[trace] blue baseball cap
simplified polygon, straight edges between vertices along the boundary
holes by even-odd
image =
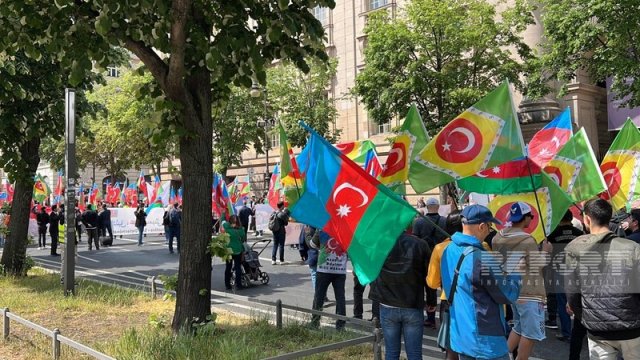
[[[527,203],[521,202],[517,202],[511,205],[509,216],[509,221],[512,222],[518,223],[519,222],[523,219],[525,215],[533,213],[532,212],[531,208]]]
[[[502,222],[495,218],[492,213],[487,207],[480,205],[471,205],[464,208],[461,215],[464,219],[464,223],[469,224],[478,224],[490,222],[500,225],[502,225]]]

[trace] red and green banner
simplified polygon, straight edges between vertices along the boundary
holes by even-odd
[[[416,212],[414,208],[368,174],[358,165],[341,153],[313,130],[303,125],[311,134],[305,153],[306,159],[305,189],[298,201],[292,209],[292,217],[301,222],[321,229],[336,239],[342,248],[346,250],[353,264],[355,273],[362,284],[368,284],[377,277],[385,260],[399,236],[415,217]]]
[[[473,175],[483,170],[492,168],[503,163],[525,156],[523,139],[508,83],[504,82],[493,91],[446,125],[425,147],[415,159],[424,166],[419,167],[415,179],[410,182],[417,193],[421,193],[447,183]]]

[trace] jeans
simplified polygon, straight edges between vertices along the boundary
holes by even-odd
[[[138,237],[138,244],[139,246],[143,244],[143,240],[144,226],[138,226],[137,228],[139,232]]]
[[[286,234],[284,231],[281,231],[273,233],[273,242],[272,257],[272,261],[276,261],[276,257],[279,247],[279,253],[280,261],[283,262],[284,260],[284,246]]]
[[[242,252],[236,255],[232,255],[232,259],[226,261],[225,276],[225,285],[227,289],[231,289],[231,283],[230,283],[232,267],[233,262],[233,268],[235,272],[235,285],[237,289],[242,288],[242,269],[241,262]]]
[[[422,308],[417,309],[409,308],[393,308],[381,304],[380,309],[380,319],[385,345],[385,360],[395,360],[399,359],[401,350],[401,337],[404,337],[405,349],[408,360],[422,360],[422,346],[424,313]]]
[[[571,332],[570,343],[570,349],[569,360],[580,360],[580,356],[583,345],[584,339],[587,335],[587,330],[582,324],[579,318],[575,316],[574,320],[573,325]]]
[[[459,359],[462,360],[476,360],[477,358],[461,354],[459,354]],[[510,358],[508,354],[506,355],[490,359],[487,360],[509,360]]]
[[[335,274],[331,273],[317,272],[315,292],[314,294],[313,309],[316,310],[322,311],[328,288],[330,284],[332,285],[336,299],[336,314],[346,316],[345,286],[346,278],[346,274]],[[313,326],[319,326],[320,319],[320,315],[313,315],[311,322]],[[343,329],[345,324],[345,320],[336,320],[336,329]]]
[[[561,332],[563,336],[569,338],[571,335],[571,319],[569,315],[566,311],[567,298],[565,293],[556,293],[557,310],[557,314],[560,321]]]
[[[312,284],[312,286],[315,292],[317,273],[317,266],[309,266],[311,278]]]
[[[353,276],[354,284],[353,295],[354,307],[353,305],[354,318],[362,319],[364,311],[363,308],[363,301],[364,293],[366,286],[361,284],[360,283],[357,277],[354,272],[354,278]],[[380,318],[379,307],[379,302],[375,301],[372,301],[372,317]]]
[[[169,249],[170,253],[174,253],[173,246],[173,239],[175,238],[176,239],[176,243],[178,254],[180,251],[180,227],[169,227]]]
[[[168,244],[169,242],[169,226],[167,225],[164,226],[165,238],[165,244]]]

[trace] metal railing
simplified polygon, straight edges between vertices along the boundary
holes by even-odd
[[[61,344],[64,344],[81,352],[100,360],[115,360],[115,359],[103,353],[97,351],[85,345],[79,343],[71,339],[61,335],[59,329],[57,328],[50,330],[40,325],[36,324],[10,312],[8,308],[2,308],[1,310],[3,321],[3,338],[6,342],[10,336],[11,320],[12,320],[34,330],[48,337],[52,338],[52,354],[54,360],[59,360],[61,353]]]
[[[211,290],[211,295],[227,298],[247,304],[254,305],[258,304],[275,308],[275,321],[277,329],[281,329],[283,325],[283,309],[314,315],[322,316],[338,320],[342,320],[348,323],[356,324],[362,327],[369,328],[372,334],[365,336],[325,345],[299,351],[289,353],[267,358],[267,360],[283,360],[296,359],[304,356],[308,356],[336,350],[348,347],[369,343],[373,344],[373,355],[374,360],[382,360],[382,344],[383,336],[377,318],[373,322],[360,319],[352,318],[346,316],[285,304],[279,299],[274,302],[257,299],[250,297]],[[163,289],[158,289],[157,285],[163,285],[163,282],[153,276],[147,279],[150,283],[152,297],[155,298],[158,292],[170,293],[175,295],[175,291],[170,291]]]

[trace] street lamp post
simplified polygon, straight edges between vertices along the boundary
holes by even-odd
[[[269,186],[269,150],[270,146],[268,134],[268,130],[270,126],[270,122],[268,118],[268,94],[266,88],[261,88],[255,83],[251,87],[250,95],[257,98],[262,94],[264,94],[264,109],[263,118],[257,121],[257,126],[264,128],[264,133],[265,161],[264,186],[264,191],[267,191]]]

